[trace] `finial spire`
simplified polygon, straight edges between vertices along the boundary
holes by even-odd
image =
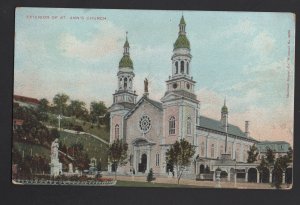
[[[130,45],[129,47],[128,36],[128,31],[126,31],[126,40],[124,44],[124,55],[129,55],[129,49]]]
[[[224,102],[224,106],[226,106],[226,97],[225,95]]]

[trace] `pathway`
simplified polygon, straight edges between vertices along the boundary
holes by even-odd
[[[108,142],[97,136],[86,132],[82,132],[71,130],[61,128],[61,130],[69,133],[76,134],[87,135],[92,137],[98,140],[107,145],[109,144]],[[57,127],[49,126],[51,125],[46,125],[46,127],[51,128],[56,128],[57,130]]]

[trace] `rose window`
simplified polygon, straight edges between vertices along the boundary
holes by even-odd
[[[150,130],[151,126],[151,121],[149,117],[145,115],[143,116],[142,116],[139,122],[139,126],[141,131],[144,133],[146,133]]]

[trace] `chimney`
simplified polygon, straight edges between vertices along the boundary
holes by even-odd
[[[246,137],[249,137],[249,133],[250,135],[249,130],[249,121],[245,121],[245,131]]]

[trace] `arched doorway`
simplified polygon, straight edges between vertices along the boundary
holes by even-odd
[[[265,167],[266,168],[263,168],[260,172],[260,179],[262,183],[269,183],[269,173],[270,175],[269,169]]]
[[[170,171],[172,174],[173,170],[173,165],[168,163],[167,163],[166,168],[166,172],[169,174]]]
[[[220,177],[222,181],[227,181],[228,173],[227,172],[222,170],[220,174]]]
[[[146,154],[142,154],[141,159],[141,163],[139,163],[139,170],[137,171],[144,173],[146,171],[147,167],[147,155]]]
[[[288,184],[292,184],[292,171],[293,173],[292,167],[288,167],[286,170],[286,183]]]
[[[248,171],[248,182],[255,182],[256,184],[257,180],[257,170],[254,168],[250,168]]]
[[[111,167],[111,171],[114,172],[116,172],[116,164],[114,163],[112,163]]]
[[[205,171],[205,167],[202,163],[200,166],[200,174],[203,174]]]

